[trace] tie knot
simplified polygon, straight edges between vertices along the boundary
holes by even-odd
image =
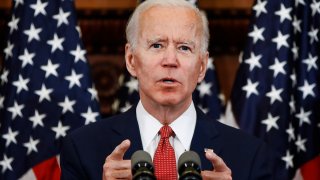
[[[164,126],[160,129],[160,132],[161,138],[169,138],[167,137],[173,136],[174,133],[173,132],[172,128],[170,126],[166,125]]]

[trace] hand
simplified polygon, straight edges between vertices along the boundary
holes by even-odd
[[[132,179],[131,166],[131,160],[123,160],[123,156],[130,146],[130,141],[128,140],[124,140],[114,149],[112,153],[108,156],[107,157],[103,166],[103,180],[123,179]]]
[[[205,155],[208,160],[213,164],[214,168],[214,170],[210,171],[202,171],[201,173],[203,180],[232,180],[231,171],[224,162],[221,158],[212,151],[207,151]]]

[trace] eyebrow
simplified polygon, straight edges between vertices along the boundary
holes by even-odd
[[[164,38],[159,37],[152,39],[148,39],[147,42],[147,44],[152,44],[156,42],[164,42],[168,41],[167,38]]]

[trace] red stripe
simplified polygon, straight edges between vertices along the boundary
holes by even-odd
[[[58,180],[60,179],[60,175],[61,173],[59,165],[56,157],[53,157],[33,167],[33,171],[38,180]]]
[[[320,180],[320,156],[317,157],[303,165],[301,169],[301,173],[303,177],[304,180]]]

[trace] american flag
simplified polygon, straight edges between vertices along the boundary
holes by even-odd
[[[305,163],[314,158],[319,157],[320,149],[320,81],[319,63],[320,45],[319,38],[320,16],[320,0],[257,0],[253,7],[253,16],[248,35],[248,41],[242,55],[239,69],[231,96],[232,106],[235,118],[238,121],[240,128],[250,133],[263,139],[274,149],[276,157],[276,179],[292,179],[298,169]]]
[[[97,93],[90,78],[90,73],[86,58],[86,53],[80,38],[80,31],[76,21],[74,5],[73,0],[15,0],[12,4],[12,17],[8,24],[8,35],[7,46],[4,50],[5,60],[1,76],[0,99],[0,115],[1,119],[0,136],[0,179],[15,179],[29,177],[28,179],[59,179],[59,169],[56,157],[59,153],[61,141],[66,134],[79,127],[97,121],[100,116],[98,110]]]
[[[213,58],[209,58],[207,70],[206,75],[203,81],[198,85],[193,93],[193,98],[195,105],[204,111],[207,115],[216,120],[223,120],[224,104],[224,95],[220,94],[218,81],[216,75],[213,62]],[[130,76],[128,72],[127,72],[120,77],[121,86],[119,90],[117,95],[118,99],[115,100],[113,104],[113,110],[117,113],[125,112],[127,110],[134,104],[139,101],[138,84],[138,80]]]

